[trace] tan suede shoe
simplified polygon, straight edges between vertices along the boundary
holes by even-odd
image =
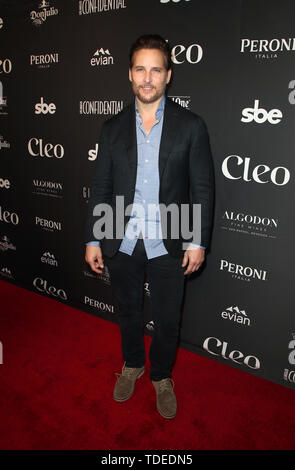
[[[133,393],[136,380],[142,376],[145,371],[145,367],[137,368],[125,367],[126,362],[125,361],[122,370],[122,374],[116,373],[114,374],[118,377],[113,393],[113,397],[115,401],[121,402],[125,401],[131,397]]]
[[[174,384],[173,380],[169,378],[166,378],[159,381],[152,381],[156,391],[157,404],[157,408],[160,414],[165,418],[171,419],[175,417],[177,410],[177,404],[176,397],[173,390],[174,388]]]

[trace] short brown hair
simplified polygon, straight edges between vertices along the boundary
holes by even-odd
[[[164,56],[165,60],[165,66],[168,71],[172,68],[171,51],[170,47],[167,41],[159,35],[142,35],[132,44],[129,55],[129,59],[130,69],[133,65],[133,56],[135,52],[141,49],[157,49],[161,50]]]

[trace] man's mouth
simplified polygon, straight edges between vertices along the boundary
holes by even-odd
[[[154,87],[148,86],[144,86],[146,87],[140,87],[145,91],[149,91],[153,90]]]

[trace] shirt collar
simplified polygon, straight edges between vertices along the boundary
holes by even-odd
[[[162,118],[166,101],[166,97],[164,93],[156,111],[155,116],[158,121]],[[142,119],[138,109],[137,103],[137,99],[135,97],[135,104],[136,114],[136,118],[140,120],[141,123],[142,121]]]

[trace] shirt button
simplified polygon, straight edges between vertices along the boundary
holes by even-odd
[[[144,203],[147,201],[143,200],[143,204]]]
[[[150,160],[146,159],[145,158],[145,162],[148,162]]]
[[[147,183],[147,180],[145,178],[144,183]]]
[[[151,141],[148,140],[145,142],[149,143]]]

